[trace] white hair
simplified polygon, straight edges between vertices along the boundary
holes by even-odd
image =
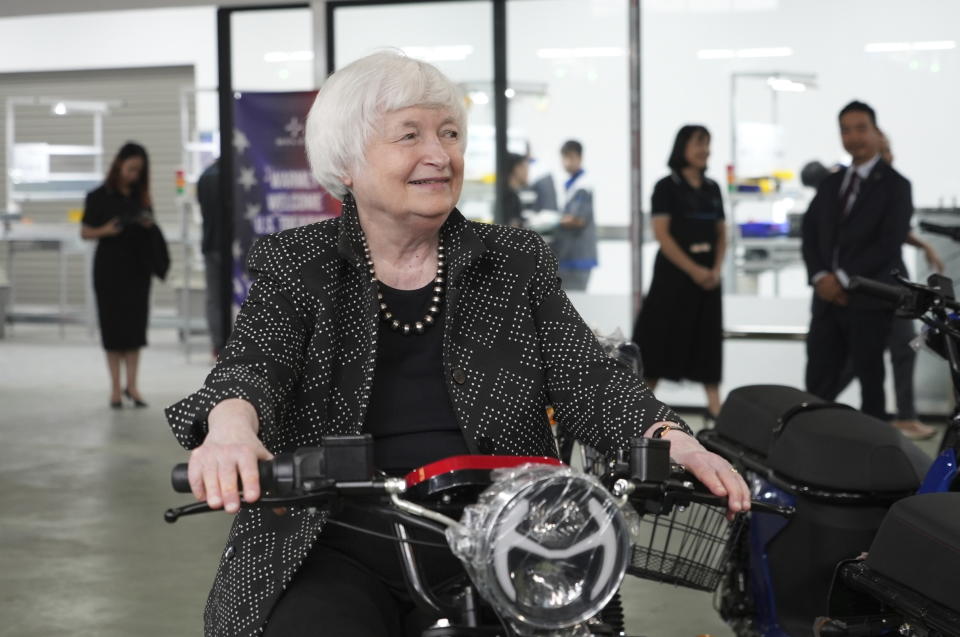
[[[363,167],[365,150],[369,140],[382,124],[382,118],[386,113],[415,106],[446,109],[460,128],[460,143],[466,145],[466,110],[460,88],[431,64],[410,58],[395,50],[384,50],[361,58],[330,75],[321,88],[307,118],[305,134],[306,151],[313,175],[322,186],[340,200],[349,192],[342,178]]]

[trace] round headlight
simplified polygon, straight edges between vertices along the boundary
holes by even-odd
[[[497,480],[465,514],[459,540],[451,543],[455,552],[464,559],[476,584],[499,612],[521,626],[542,629],[566,628],[585,621],[599,612],[618,590],[628,563],[630,543],[626,522],[613,498],[595,479],[567,467],[528,466],[503,472]]]

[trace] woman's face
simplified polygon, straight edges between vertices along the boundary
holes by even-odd
[[[122,183],[126,186],[131,186],[139,180],[143,167],[143,158],[135,156],[125,159],[120,166],[120,178]]]
[[[441,225],[458,202],[463,182],[463,133],[450,113],[444,109],[415,106],[387,113],[383,118],[381,126],[367,145],[364,164],[357,173],[344,177],[344,182],[351,190],[361,210],[385,212],[406,223],[427,227]]]
[[[710,155],[710,137],[702,132],[693,135],[687,143],[684,156],[688,166],[701,170],[705,170],[707,166],[707,161]]]

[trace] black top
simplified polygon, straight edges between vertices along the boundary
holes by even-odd
[[[197,197],[201,209],[202,219],[202,254],[212,254],[218,252],[222,241],[224,214],[220,191],[220,161],[218,159],[205,169],[198,180],[196,187]]]
[[[503,223],[506,225],[523,226],[523,218],[522,214],[523,206],[518,193],[512,187],[508,187],[503,204]]]
[[[640,345],[645,374],[649,378],[684,379],[711,384],[719,383],[722,373],[722,291],[719,286],[708,291],[695,283],[691,277],[665,257],[661,249],[655,261],[653,277],[634,331],[633,340]],[[678,245],[698,265],[712,269],[716,264],[717,226],[725,217],[720,189],[716,182],[705,178],[699,188],[694,188],[676,172],[657,182],[652,198],[652,214],[670,216],[669,232]]]
[[[389,473],[399,475],[429,463],[449,456],[469,453],[464,437],[455,417],[443,376],[442,355],[442,323],[445,312],[441,311],[436,323],[422,334],[404,336],[401,332],[392,330],[387,322],[380,321],[376,363],[371,400],[365,423],[365,430],[374,436],[375,467]],[[380,284],[385,303],[400,321],[411,323],[421,320],[430,304],[434,282],[418,290],[399,290]]]
[[[98,319],[102,343],[107,351],[129,351],[138,349],[147,345],[147,327],[149,315],[149,299],[153,258],[152,232],[140,224],[139,219],[150,211],[142,208],[138,195],[126,196],[105,186],[101,186],[87,194],[82,223],[93,228],[99,228],[117,218],[123,230],[117,235],[101,237],[97,242],[93,271],[93,281],[98,311]]]
[[[720,188],[716,182],[705,177],[700,187],[696,189],[677,173],[673,173],[657,182],[652,197],[652,212],[653,216],[665,214],[670,216],[670,234],[685,252],[701,265],[713,268],[715,255],[714,250],[717,240],[717,224],[725,218]],[[691,251],[691,247],[698,244],[709,244],[709,249],[699,249]]]
[[[142,269],[149,273],[150,265],[144,245],[149,239],[149,234],[138,221],[142,216],[152,214],[152,211],[143,207],[137,194],[124,195],[103,185],[87,194],[85,202],[82,223],[93,228],[99,228],[116,218],[119,222],[123,230],[120,234],[99,238],[97,245],[97,258],[106,258],[115,259],[126,267],[134,267]]]

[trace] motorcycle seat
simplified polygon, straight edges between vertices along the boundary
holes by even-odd
[[[867,566],[884,576],[910,588],[927,598],[937,602],[952,610],[960,612],[960,493],[932,493],[909,497],[896,502],[885,517],[875,537],[866,560]]]
[[[792,387],[775,385],[751,385],[734,389],[729,393],[717,419],[716,427],[718,434],[757,454],[767,457],[772,442],[778,418],[796,405],[807,403],[815,404],[824,402],[813,395]]]
[[[738,388],[730,393],[717,421],[717,434],[764,458],[768,467],[783,478],[802,486],[840,491],[897,493],[916,490],[931,462],[929,457],[891,425],[843,405],[831,404],[795,388],[772,385],[756,385]]]

